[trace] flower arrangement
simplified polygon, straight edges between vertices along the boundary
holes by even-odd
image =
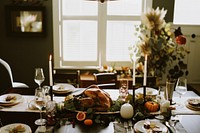
[[[188,65],[184,63],[184,60],[189,51],[186,45],[186,39],[181,32],[181,28],[175,29],[170,28],[172,27],[171,23],[166,23],[164,19],[165,16],[167,12],[167,10],[157,8],[155,11],[155,9],[151,9],[147,12],[141,15],[141,24],[135,27],[136,28],[136,32],[135,34],[139,40],[137,41],[135,45],[137,45],[139,49],[138,53],[136,54],[139,56],[138,63],[136,67],[136,71],[140,74],[144,73],[143,72],[143,66],[142,62],[144,62],[144,56],[147,55],[148,57],[148,76],[164,77],[162,76],[166,74],[168,79],[169,78],[176,78],[180,77],[184,75],[188,75],[187,66]],[[129,47],[130,52],[135,46],[131,47]],[[166,71],[168,71],[167,75],[166,72]]]

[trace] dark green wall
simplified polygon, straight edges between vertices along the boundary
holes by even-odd
[[[44,68],[44,71],[46,79],[44,84],[48,84],[49,80],[48,79],[48,58],[50,53],[53,53],[53,42],[52,9],[52,0],[47,0],[44,2],[44,6],[46,6],[46,17],[47,21],[46,25],[47,29],[47,33],[46,37],[11,37],[6,35],[5,16],[4,7],[5,5],[10,3],[11,0],[0,0],[0,57],[8,62],[12,68],[12,71],[14,76],[14,80],[23,82],[27,84],[31,87],[35,87],[37,86],[33,79],[34,73],[34,68],[36,67],[40,67]],[[168,13],[166,17],[167,20],[170,21],[172,20],[172,14],[173,10],[169,8],[173,7],[173,0],[154,0],[153,7],[157,7],[157,6],[161,5],[165,7],[165,9],[168,9]]]
[[[157,9],[155,8],[160,7],[160,10],[163,6],[164,9],[167,9],[167,13],[165,17],[166,22],[173,22],[173,18],[174,6],[174,0],[153,0],[153,8]]]
[[[52,29],[53,31],[52,24],[52,1],[50,0],[44,2],[44,6],[46,6],[46,14],[47,24],[46,22],[47,35],[44,37],[11,37],[6,35],[5,13],[4,8],[5,5],[10,3],[11,0],[1,0],[0,3],[0,57],[8,62],[12,68],[13,75],[15,81],[19,81],[23,82],[27,84],[31,87],[35,87],[37,86],[33,79],[34,73],[34,68],[36,67],[40,67],[44,68],[46,79],[44,84],[48,84],[49,80],[48,79],[48,57],[51,52],[52,54],[53,48],[53,34]]]

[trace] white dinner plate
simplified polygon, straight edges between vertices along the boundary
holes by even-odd
[[[144,128],[144,124],[145,120],[140,120],[142,121],[138,121],[134,126],[135,131],[142,133],[146,133],[146,129]],[[156,121],[150,121],[151,124],[155,124],[156,127],[160,129],[161,132],[162,130],[162,133],[167,133],[168,131],[167,127],[161,123]]]
[[[154,96],[152,95],[157,95],[158,94],[158,90],[154,89],[155,88],[146,87],[146,95],[152,96],[150,95]],[[135,94],[143,94],[143,87],[141,87],[135,90]]]
[[[32,133],[31,129],[28,125],[20,123],[14,123],[12,124],[11,124],[4,126],[0,128],[0,133],[11,133],[8,131],[12,130],[18,126],[20,126],[24,127],[25,131],[23,132],[19,132],[22,133]]]
[[[1,95],[0,98],[0,105],[3,106],[12,106],[18,104],[20,101],[21,103],[22,98],[23,99],[22,95],[13,93],[9,93],[7,94]],[[14,99],[9,101],[6,100],[8,97],[12,97]]]
[[[56,93],[61,94],[66,93],[73,92],[75,88],[73,85],[69,84],[65,83],[67,84],[57,84],[53,86],[53,92]]]

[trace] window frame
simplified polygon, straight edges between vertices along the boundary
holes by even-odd
[[[57,68],[71,68],[78,69],[99,68],[99,67],[104,65],[105,64],[110,65],[114,63],[108,62],[106,62],[106,56],[101,57],[103,56],[101,55],[106,55],[106,50],[105,51],[102,49],[106,49],[106,35],[105,33],[106,31],[106,22],[108,21],[102,20],[101,21],[105,22],[105,23],[103,23],[101,22],[101,25],[98,25],[98,29],[105,29],[99,31],[105,31],[103,32],[98,32],[98,36],[97,47],[98,47],[97,54],[97,61],[91,65],[82,66],[78,66],[81,64],[81,62],[77,63],[80,64],[78,65],[74,62],[69,63],[72,64],[76,64],[76,66],[69,65],[65,64],[67,65],[62,64],[62,49],[61,51],[62,44],[62,40],[60,35],[62,35],[62,29],[60,25],[62,25],[61,18],[62,17],[60,11],[63,9],[59,10],[58,9],[63,7],[60,5],[60,1],[62,0],[55,0],[57,1],[52,1],[53,11],[53,32],[54,56],[54,67]],[[142,0],[142,6],[143,4],[142,10],[145,12],[147,9],[152,7],[152,0]],[[140,16],[132,17],[134,16],[129,16],[128,18],[122,17],[121,18],[121,20],[127,20],[131,21],[135,20],[136,21],[140,21]],[[120,61],[120,63],[118,62],[114,65],[119,66],[131,66],[131,61]],[[121,17],[118,16],[111,16],[107,15],[108,19],[106,20],[116,20],[119,18]],[[84,17],[78,16],[71,16],[66,18],[67,19],[77,19],[81,20],[81,18],[84,19]],[[101,4],[103,3],[98,2],[98,6],[100,6],[104,9],[103,10],[106,10],[106,4]],[[91,20],[92,20],[96,17],[94,16],[88,16],[87,18]],[[100,16],[104,15],[99,11],[103,9],[98,8],[99,16]],[[97,16],[97,23],[100,19],[101,18]],[[89,64],[92,62],[84,62],[84,64]],[[101,46],[98,44],[105,44],[105,45]],[[102,18],[106,18],[105,16]]]

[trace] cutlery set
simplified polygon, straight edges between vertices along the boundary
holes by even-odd
[[[133,126],[133,124],[131,120],[127,121],[129,122],[125,121],[124,124],[124,128],[126,129],[126,133],[134,133]]]
[[[175,124],[179,121],[175,120],[169,120],[171,121],[166,121],[165,124],[167,126],[171,133],[178,133],[178,132],[175,126],[177,125]]]

